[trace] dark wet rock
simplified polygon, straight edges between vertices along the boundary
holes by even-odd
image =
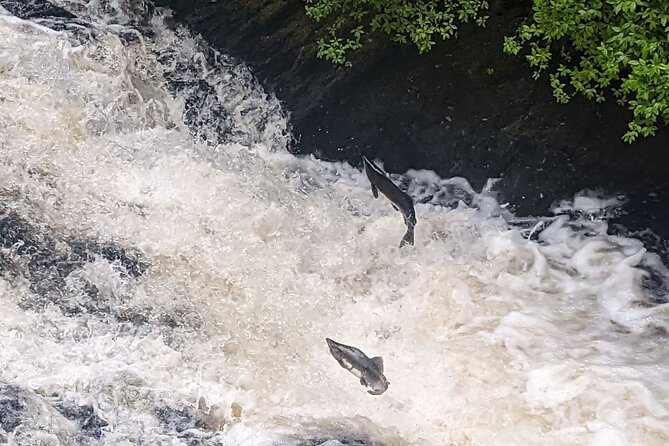
[[[148,267],[139,252],[112,244],[93,241],[70,240],[53,235],[48,229],[38,227],[0,205],[0,273],[11,278],[22,278],[28,281],[32,294],[21,303],[21,307],[39,310],[50,304],[58,306],[65,315],[72,316],[84,313],[113,317],[124,310],[113,305],[113,296],[101,291],[98,286],[77,273],[88,264],[98,259],[106,260],[122,281],[133,280],[144,274]]]
[[[372,440],[354,437],[349,437],[344,435],[340,437],[334,438],[321,438],[308,440],[302,443],[297,443],[301,446],[383,446],[382,443],[372,441]]]
[[[442,179],[434,178],[432,174],[428,179],[421,179],[411,175],[391,175],[391,177],[398,186],[404,191],[411,195],[416,203],[428,203],[437,206],[453,208],[457,207],[461,202],[468,206],[474,205],[475,192],[465,180],[456,178],[450,179]]]
[[[94,242],[71,241],[67,243],[72,250],[68,260],[76,262],[89,262],[100,256],[105,259],[117,269],[121,273],[136,278],[144,274],[149,265],[143,260],[138,252],[118,246],[110,244],[102,244]]]
[[[124,45],[137,44],[141,44],[141,36],[138,32],[130,31],[124,31],[119,32],[118,36],[121,41]]]
[[[130,289],[150,266],[138,250],[108,242],[61,237],[48,229],[37,225],[4,208],[0,202],[0,274],[11,280],[27,280],[31,293],[18,304],[24,309],[42,311],[50,305],[55,305],[67,317],[92,316],[108,323],[113,322],[117,332],[144,335],[157,326],[169,347],[180,349],[188,342],[187,334],[202,327],[203,323],[201,316],[194,307],[182,304],[168,305],[162,308],[155,308],[132,301]],[[118,285],[110,287],[104,283],[95,283],[95,279],[86,275],[86,267],[96,261],[107,262]]]
[[[162,325],[173,328],[182,327],[188,327],[197,329],[202,327],[204,323],[201,316],[196,309],[185,305],[179,305],[170,309],[170,312],[161,312],[158,318]]]
[[[40,396],[33,391],[14,385],[0,383],[0,436],[15,432],[14,441],[18,444],[36,444],[35,437],[47,433],[56,436],[62,445],[86,444],[77,426],[62,416]]]
[[[644,277],[642,280],[642,285],[646,292],[651,304],[664,304],[669,302],[669,275],[666,269],[658,266],[660,265],[649,263],[643,263],[639,266],[645,273]]]
[[[22,19],[30,20],[41,25],[57,31],[67,30],[81,42],[85,42],[94,38],[95,32],[88,23],[80,20],[73,14],[60,6],[54,5],[44,0],[0,0],[0,6],[3,6],[10,13]]]
[[[229,136],[232,126],[230,117],[218,99],[215,87],[205,79],[201,78],[199,72],[195,68],[197,61],[191,60],[186,62],[178,61],[172,54],[162,54],[157,57],[160,63],[171,67],[163,72],[163,76],[169,89],[184,99],[184,119],[192,134],[202,140],[208,140],[214,144],[222,142]],[[200,54],[211,59],[216,57],[210,52],[204,51]]]
[[[167,430],[167,431],[180,433],[187,430],[192,429],[210,430],[212,428],[204,421],[204,417],[202,413],[196,409],[186,407],[178,408],[167,406],[163,406],[155,409],[155,414]]]
[[[48,18],[53,18],[72,19],[76,17],[75,15],[64,9],[45,0],[0,0],[0,4],[12,14],[23,19]]]
[[[78,17],[76,9],[81,5],[67,4],[68,8],[73,7],[73,12],[44,0],[0,0],[0,5],[12,14],[22,19],[28,20],[57,31],[67,30],[70,34],[82,43],[97,39],[98,32],[92,24]],[[151,37],[153,32],[149,22],[153,13],[153,3],[143,0],[136,0],[125,4],[134,19],[130,24],[121,19],[126,17],[125,13],[120,16],[119,24],[127,25],[127,27],[108,29],[108,31],[117,33],[120,40],[126,45],[141,43],[140,35]],[[112,9],[118,5],[111,3],[103,3],[99,5],[108,14],[107,18],[111,24],[115,21],[113,17],[117,12]]]
[[[102,436],[102,429],[109,424],[94,413],[94,409],[90,406],[82,406],[74,405],[66,406],[61,404],[61,405],[56,406],[60,413],[68,419],[76,422],[86,434],[98,439]]]
[[[301,0],[155,0],[158,5],[172,8],[178,21],[183,22],[217,48],[248,63],[265,88],[275,93],[290,114],[296,140],[292,150],[299,154],[312,153],[326,160],[346,160],[360,167],[362,155],[381,158],[389,172],[403,173],[411,168],[433,169],[442,177],[465,176],[478,191],[490,177],[498,177],[501,196],[519,216],[545,215],[554,201],[572,197],[578,190],[599,188],[610,194],[622,193],[629,197],[627,212],[614,219],[634,232],[649,228],[663,240],[669,239],[669,183],[665,178],[669,168],[669,131],[663,128],[656,136],[628,146],[621,141],[630,112],[617,106],[613,99],[599,105],[577,97],[569,105],[556,104],[546,78],[535,81],[524,59],[502,54],[503,37],[513,33],[520,20],[528,15],[528,2],[503,0],[492,13],[486,29],[463,25],[457,39],[437,44],[431,52],[420,56],[413,46],[395,46],[382,37],[353,57],[353,68],[342,70],[316,58],[316,43],[321,31],[306,17]]]
[[[543,230],[547,228],[553,219],[547,218],[540,219],[532,218],[519,218],[508,222],[510,226],[518,228],[522,237],[529,240],[532,240],[540,244],[546,244],[540,238],[539,236]]]
[[[98,416],[90,405],[81,405],[60,403],[55,405],[56,409],[66,418],[78,424],[83,432],[87,435],[98,439],[102,436],[103,430],[108,424],[107,422]]]
[[[26,408],[22,397],[20,397],[21,393],[21,389],[16,386],[11,386],[5,385],[0,387],[0,427],[6,432],[11,432],[22,423],[22,415]]]
[[[353,417],[349,418],[335,418],[327,420],[320,420],[314,424],[304,424],[302,428],[303,430],[301,439],[295,441],[296,445],[303,446],[383,446],[387,444],[401,444],[405,443],[401,438],[397,436],[397,432],[391,429],[386,428],[382,428],[366,419],[361,417]]]
[[[127,323],[134,326],[141,326],[145,325],[149,323],[149,319],[148,315],[153,311],[149,308],[128,308],[120,311],[116,314],[116,318],[119,322],[123,323]]]
[[[156,408],[154,413],[161,423],[165,435],[176,437],[185,442],[190,446],[222,446],[226,443],[220,434],[223,428],[224,420],[215,417],[204,411],[197,408],[185,406],[181,407],[176,407],[165,405]]]

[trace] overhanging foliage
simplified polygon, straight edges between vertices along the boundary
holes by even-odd
[[[629,108],[634,115],[623,138],[627,142],[655,134],[659,120],[669,124],[669,0],[533,0],[532,14],[518,29],[515,35],[505,38],[503,50],[509,54],[524,54],[535,73],[535,79],[546,71],[556,100],[564,104],[578,93],[597,102],[612,94],[620,104]],[[346,53],[360,49],[373,35],[387,35],[397,43],[413,43],[421,53],[430,50],[438,38],[448,39],[456,35],[459,24],[474,21],[481,26],[485,25],[488,2],[478,0],[306,0],[306,13],[316,21],[326,23],[327,37],[318,40],[318,56],[340,65],[350,65]]]

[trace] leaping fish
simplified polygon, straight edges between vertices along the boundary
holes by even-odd
[[[407,244],[414,245],[414,228],[416,224],[416,219],[413,199],[390,180],[385,172],[364,156],[363,157],[364,167],[367,177],[370,181],[374,197],[378,198],[379,191],[390,200],[392,206],[402,214],[407,230],[401,241],[399,246],[402,247]]]
[[[329,348],[331,354],[338,362],[344,368],[360,379],[361,385],[370,387],[373,390],[368,390],[368,394],[379,395],[383,393],[387,390],[389,383],[383,373],[383,359],[380,357],[375,357],[370,359],[367,355],[357,348],[338,343],[326,337]]]

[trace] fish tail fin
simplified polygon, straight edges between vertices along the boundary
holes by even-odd
[[[399,246],[400,248],[408,244],[409,245],[413,246],[414,244],[414,232],[412,228],[411,228],[406,231],[406,232],[401,241]]]

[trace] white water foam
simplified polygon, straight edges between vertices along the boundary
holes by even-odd
[[[0,284],[0,380],[26,391],[21,423],[1,422],[0,438],[14,444],[340,444],[354,441],[383,444],[476,445],[661,445],[669,443],[668,304],[650,305],[640,266],[659,263],[637,240],[607,235],[606,223],[593,218],[551,217],[532,232],[509,225],[510,216],[488,191],[476,194],[463,179],[442,180],[428,172],[410,172],[401,179],[422,204],[417,205],[416,247],[397,249],[403,230],[401,217],[382,199],[374,200],[364,174],[346,164],[294,158],[285,151],[287,122],[277,103],[255,84],[245,68],[221,57],[215,66],[185,30],[170,31],[160,13],[145,22],[153,33],[125,43],[122,34],[134,30],[136,11],[118,2],[59,2],[88,23],[94,38],[75,37],[71,30],[56,31],[6,15],[0,16],[0,199],[5,207],[3,225],[24,223],[27,241],[1,248],[7,269]],[[74,239],[135,249],[148,267],[133,277],[102,253],[71,270],[20,250],[26,243],[44,247],[40,254],[71,252]],[[326,351],[325,336],[384,357],[389,391],[373,398]],[[183,121],[190,87],[171,95],[165,81],[182,63],[194,69],[180,74],[209,82],[226,116],[206,115],[213,102],[204,102],[199,123],[226,120],[227,137],[206,129],[193,130]],[[53,407],[89,407],[101,427],[97,436]],[[63,282],[52,291],[38,279],[40,266],[62,272]],[[599,208],[590,197],[585,208]]]

